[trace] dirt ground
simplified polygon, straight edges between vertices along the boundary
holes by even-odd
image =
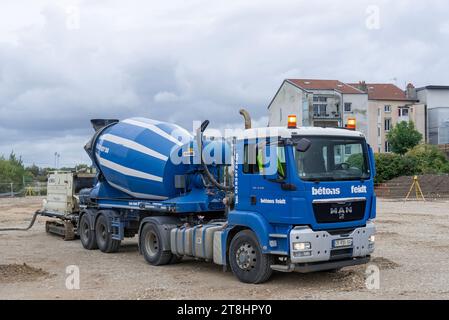
[[[83,249],[79,241],[66,241],[45,233],[45,218],[40,217],[34,227],[29,232],[0,232],[0,299],[215,299],[393,299],[449,299],[449,202],[405,202],[389,200],[379,200],[377,225],[376,248],[372,263],[380,269],[380,289],[368,290],[365,284],[366,266],[349,267],[335,273],[291,274],[276,273],[268,283],[260,285],[249,285],[238,282],[231,272],[223,272],[220,266],[203,262],[188,260],[176,265],[157,267],[149,266],[137,251],[137,239],[124,241],[119,253],[113,254],[104,254],[99,251],[88,251]],[[42,198],[32,197],[28,198],[0,199],[0,227],[27,225],[34,211],[40,207]],[[66,268],[70,265],[78,265],[80,272],[80,290],[70,290],[66,288]]]

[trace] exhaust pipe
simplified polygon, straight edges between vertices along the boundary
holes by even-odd
[[[242,109],[238,112],[244,117],[245,123],[245,129],[251,129],[252,125],[251,123],[251,119],[250,115],[248,111],[244,109]]]

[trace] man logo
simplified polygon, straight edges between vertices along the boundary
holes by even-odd
[[[346,214],[352,214],[353,210],[354,209],[350,206],[348,206],[344,207],[330,208],[330,214],[333,215],[338,215],[338,219],[340,220],[344,220]]]
[[[333,215],[352,214],[353,210],[354,209],[350,206],[346,206],[348,207],[331,208],[330,209],[330,214]]]

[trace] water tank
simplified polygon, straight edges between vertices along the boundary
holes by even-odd
[[[174,124],[143,118],[130,118],[111,125],[102,131],[93,147],[95,161],[106,180],[111,186],[136,198],[156,200],[163,200],[175,196],[180,192],[175,187],[175,175],[184,175],[188,169],[187,165],[173,163],[170,158],[170,154],[175,153],[185,144],[190,144],[193,140],[192,135],[186,130]]]

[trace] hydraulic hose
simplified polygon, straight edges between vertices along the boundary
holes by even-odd
[[[23,228],[0,228],[0,232],[7,231],[27,231],[32,228],[37,218],[37,217],[40,213],[40,211],[36,211],[33,216],[28,226],[29,227]]]
[[[225,186],[219,183],[215,178],[210,172],[206,163],[204,160],[203,154],[203,150],[202,137],[204,132],[209,124],[209,120],[205,120],[198,129],[197,132],[197,143],[199,151],[200,156],[200,160],[203,168],[208,180],[217,188],[220,190],[228,192],[233,190],[233,186]]]
[[[216,187],[221,190],[228,192],[233,190],[233,186],[225,186],[219,183],[215,178],[210,172],[207,165],[202,158],[202,162],[204,170],[209,181]]]

